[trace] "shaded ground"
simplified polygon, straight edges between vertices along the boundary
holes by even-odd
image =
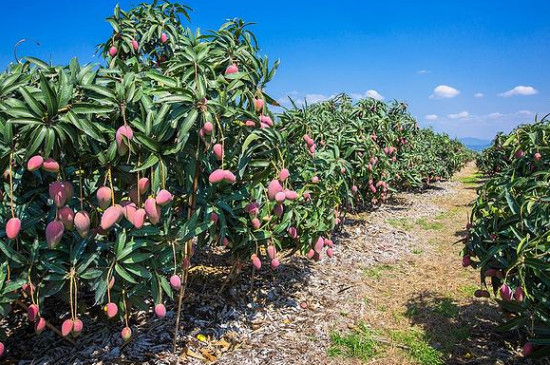
[[[529,364],[518,355],[515,335],[500,335],[493,330],[500,320],[493,303],[472,299],[478,279],[474,270],[461,268],[460,245],[453,243],[462,237],[471,201],[475,198],[475,168],[469,165],[451,181],[441,183],[421,194],[399,194],[394,201],[375,212],[349,218],[344,229],[336,238],[335,258],[313,263],[296,256],[281,260],[282,267],[277,273],[262,269],[253,286],[247,274],[238,282],[229,282],[224,292],[218,293],[230,270],[221,253],[205,255],[198,260],[202,265],[194,267],[189,294],[184,304],[180,346],[176,359],[171,353],[174,312],[169,310],[165,320],[153,319],[151,313],[140,313],[133,323],[135,339],[124,347],[119,335],[121,324],[86,323],[86,333],[76,341],[76,346],[68,345],[50,331],[36,337],[22,314],[13,318],[8,326],[13,329],[8,343],[10,363],[31,364],[48,363],[53,364],[132,363],[167,364],[179,359],[183,363],[256,364]]]

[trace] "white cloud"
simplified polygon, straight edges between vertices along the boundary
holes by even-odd
[[[371,89],[372,90],[367,90],[367,93],[366,91],[365,96],[373,98],[381,101],[385,99],[384,97],[375,90]]]
[[[452,98],[460,94],[460,91],[450,86],[446,85],[438,85],[434,90],[432,95],[430,95],[430,98]]]
[[[431,121],[436,120],[438,119],[438,115],[434,114],[428,114],[430,115],[426,115],[425,118],[426,120],[430,120]]]
[[[491,113],[487,116],[490,118],[495,118],[493,119],[499,118],[503,116],[503,114],[496,112],[492,113]]]
[[[478,98],[483,98],[484,96],[484,94],[480,92],[479,92],[473,95],[475,96],[473,97]]]
[[[385,99],[385,97],[380,94],[375,90],[371,89],[372,90],[367,90],[364,94],[358,93],[350,93],[349,95],[354,99],[362,99],[368,97],[370,97],[381,101]]]
[[[519,116],[530,116],[534,113],[528,110],[521,110],[515,113],[515,114]]]
[[[499,96],[504,97],[509,97],[517,95],[533,95],[539,93],[536,89],[531,86],[523,86],[519,85],[521,86],[517,86],[512,89],[502,93],[498,94]]]
[[[328,96],[323,94],[306,94],[305,97],[306,101],[307,99],[308,104],[312,104],[328,100],[336,95],[332,95]]]
[[[449,114],[446,116],[450,119],[464,119],[469,117],[470,115],[468,111],[462,111],[462,112],[454,114]]]
[[[418,73],[416,74],[422,75],[430,73],[430,71],[428,70],[420,70],[416,72]]]

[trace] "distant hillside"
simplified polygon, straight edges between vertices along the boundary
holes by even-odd
[[[491,142],[490,140],[487,140],[469,137],[464,137],[466,138],[460,138],[459,140],[467,147],[475,151],[481,151],[486,148],[490,146]]]

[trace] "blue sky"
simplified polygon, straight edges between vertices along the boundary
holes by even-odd
[[[267,91],[277,99],[286,100],[286,96],[317,101],[345,91],[356,97],[367,94],[406,102],[422,126],[432,125],[436,130],[460,137],[492,138],[497,131],[508,131],[519,123],[532,121],[537,113],[542,116],[550,111],[550,1],[383,1],[289,1],[283,0],[267,2],[235,1],[204,1],[190,0],[185,2],[193,8],[191,28],[199,27],[204,30],[215,29],[228,18],[239,17],[259,23],[253,27],[263,51],[273,60],[281,58],[281,67]],[[110,27],[103,19],[111,14],[116,1],[3,1],[0,28],[0,67],[4,68],[13,58],[13,45],[23,37],[30,40],[19,47],[19,55],[30,55],[65,64],[74,55],[84,62],[92,62],[96,44],[110,35]],[[122,8],[128,8],[138,1],[120,1]]]

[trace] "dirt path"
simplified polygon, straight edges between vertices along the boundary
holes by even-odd
[[[307,310],[299,307],[269,308],[262,318],[268,322],[249,336],[240,349],[223,356],[223,364],[361,364],[526,364],[516,350],[518,343],[494,332],[500,318],[493,303],[473,298],[473,293],[477,288],[478,277],[474,270],[462,268],[460,255],[461,244],[454,243],[462,238],[471,203],[475,198],[475,166],[468,165],[450,181],[441,183],[421,194],[400,193],[394,202],[373,213],[365,214],[350,221],[340,236],[336,259],[312,265],[305,287],[292,293],[294,303],[307,303]]]
[[[377,211],[349,218],[342,233],[336,235],[335,257],[314,263],[297,256],[282,259],[279,271],[263,269],[256,275],[253,286],[248,272],[239,280],[228,284],[223,292],[218,292],[231,268],[221,250],[200,255],[194,264],[189,291],[184,306],[178,359],[183,363],[194,364],[214,363],[227,365],[238,364],[422,364],[527,364],[518,354],[514,335],[500,335],[494,331],[500,318],[492,302],[473,299],[479,278],[473,269],[463,270],[459,254],[462,244],[453,244],[463,236],[471,201],[475,198],[475,168],[470,164],[450,181],[440,183],[420,194],[403,193]],[[169,364],[175,361],[171,351],[174,312],[169,305],[166,319],[154,319],[151,313],[141,313],[132,321],[135,337],[125,346],[119,338],[120,324],[86,321],[87,331],[80,336],[74,346],[65,343],[50,331],[35,337],[22,312],[8,326],[18,330],[11,338],[18,338],[18,346],[12,345],[12,356],[22,364],[46,363],[95,364],[127,363]]]

